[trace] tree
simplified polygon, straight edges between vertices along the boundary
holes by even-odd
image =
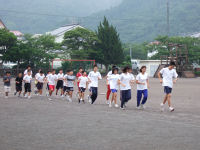
[[[188,55],[189,61],[190,63],[197,62],[195,63],[200,63],[200,38],[186,37],[173,37],[163,36],[159,36],[155,39],[161,44],[157,45],[153,45],[148,48],[152,51],[157,51],[157,54],[150,58],[153,59],[160,59],[160,56],[165,55],[169,55],[169,50],[168,43],[172,43],[181,44],[187,45],[186,46],[188,50]]]
[[[8,51],[4,54],[3,59],[5,61],[17,62],[17,68],[18,68],[23,64],[28,64],[32,66],[32,67],[41,68],[48,68],[50,60],[54,58],[56,56],[53,54],[49,52],[54,49],[56,45],[54,39],[55,41],[55,38],[49,35],[45,35],[38,37],[40,38],[35,38],[28,34],[24,36],[24,40],[22,41],[17,41],[17,43]]]
[[[67,52],[65,53],[70,53],[71,58],[74,59],[93,59],[97,61],[97,62],[101,62],[101,50],[96,47],[98,46],[96,46],[99,42],[97,35],[94,32],[84,28],[77,28],[75,29],[65,33],[64,38],[62,45],[66,47],[65,51]]]
[[[116,28],[109,24],[109,23],[105,16],[104,19],[103,23],[100,22],[100,24],[98,27],[98,29],[97,34],[100,41],[100,42],[98,45],[99,49],[103,50],[102,51],[102,57],[103,55],[102,65],[103,63],[106,67],[106,70],[108,70],[108,66],[111,64],[113,64],[117,65],[122,63],[124,59],[124,55],[122,45],[122,43],[117,32]]]
[[[4,60],[3,57],[7,51],[8,52],[13,46],[15,46],[17,41],[17,37],[12,33],[5,29],[0,29],[0,53],[1,57],[0,55],[0,60],[2,60],[1,65],[2,66]]]

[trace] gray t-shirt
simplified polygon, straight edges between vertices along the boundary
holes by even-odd
[[[68,75],[67,78],[67,87],[73,87],[74,86],[74,82],[76,77],[74,76]]]
[[[9,76],[4,76],[3,80],[4,82],[4,86],[10,86],[11,84],[10,83],[11,77],[10,76],[8,77]],[[5,80],[9,79],[8,80],[8,81]]]

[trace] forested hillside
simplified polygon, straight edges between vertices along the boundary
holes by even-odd
[[[167,0],[103,0],[99,1],[95,0],[40,0],[19,0],[15,1],[11,0],[0,0],[0,17],[1,17],[9,28],[19,30],[25,33],[42,33],[66,24],[79,22],[82,25],[90,29],[96,30],[97,25],[103,20],[103,16],[106,16],[111,23],[116,26],[121,38],[125,42],[137,42],[150,41],[159,35],[165,35],[167,27],[167,9],[166,4]],[[170,35],[182,35],[195,32],[200,32],[200,0],[169,0],[170,4]],[[28,12],[35,12],[33,13],[19,13],[4,11],[1,10],[13,10]],[[71,16],[78,16],[82,18],[69,17]],[[54,16],[49,14],[59,14]]]

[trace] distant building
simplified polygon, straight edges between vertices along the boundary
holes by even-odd
[[[191,37],[198,38],[200,38],[200,32],[198,33],[192,34]]]
[[[0,29],[4,28],[7,29],[5,25],[1,19],[0,20]]]
[[[56,39],[55,40],[56,43],[61,43],[64,39],[64,34],[69,31],[70,31],[79,27],[80,28],[84,28],[78,24],[71,24],[73,25],[69,25],[63,26],[52,31],[45,33],[48,34],[55,36]]]
[[[18,40],[22,40],[24,34],[23,34],[19,31],[9,31],[12,33],[16,36]]]

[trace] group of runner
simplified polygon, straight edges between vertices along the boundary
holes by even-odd
[[[55,95],[60,96],[67,99],[68,101],[72,102],[72,98],[75,84],[77,80],[78,91],[77,93],[78,103],[85,103],[85,92],[87,88],[89,91],[88,100],[90,104],[94,104],[97,98],[98,94],[98,81],[103,78],[98,70],[98,66],[94,64],[93,70],[89,74],[80,67],[78,72],[75,77],[73,70],[68,70],[64,74],[62,68],[57,75],[55,70],[49,71],[46,76],[44,74],[42,70],[39,70],[35,77],[35,86],[36,84],[35,94],[42,96],[43,92],[43,87],[46,82],[47,86],[46,85],[48,99],[51,101],[53,92],[57,89]],[[124,67],[121,74],[119,74],[119,70],[116,66],[112,66],[112,70],[107,73],[106,79],[107,89],[106,98],[106,102],[109,107],[114,107],[118,108],[119,106],[117,102],[118,91],[120,91],[120,99],[121,103],[120,108],[124,110],[129,100],[131,100],[131,90],[134,83],[135,82],[137,86],[137,109],[145,109],[145,105],[148,98],[149,78],[146,72],[146,66],[142,66],[139,73],[135,78],[130,67]],[[169,66],[160,70],[158,74],[159,79],[163,86],[165,95],[163,102],[160,104],[161,108],[161,111],[164,111],[164,105],[168,101],[169,111],[174,111],[174,109],[171,105],[171,96],[173,84],[177,82],[178,76],[175,69],[175,63],[171,62]],[[16,91],[14,94],[20,97],[22,92],[22,85],[24,81],[24,89],[23,96],[29,99],[31,98],[31,91],[32,73],[31,68],[32,67],[28,66],[24,73],[25,74],[19,73],[15,80],[16,84]],[[8,98],[8,94],[11,89],[11,76],[10,72],[7,72],[3,79],[5,92],[5,98]],[[109,98],[111,94],[111,99]]]

